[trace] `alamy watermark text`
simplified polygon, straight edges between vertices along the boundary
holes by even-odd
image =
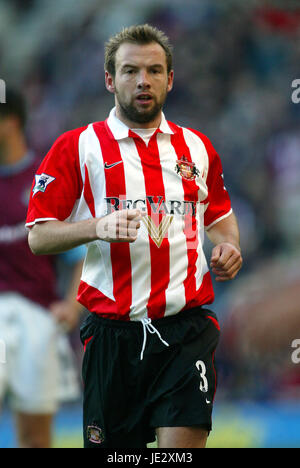
[[[4,80],[0,79],[0,102],[1,104],[6,103],[6,84]]]
[[[293,103],[296,104],[300,103],[300,79],[294,79],[291,86],[294,90],[292,93],[291,98]]]
[[[291,356],[291,359],[294,364],[299,364],[300,362],[300,339],[294,339],[291,345],[292,348],[295,348]]]

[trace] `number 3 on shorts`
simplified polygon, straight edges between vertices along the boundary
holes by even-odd
[[[208,381],[206,377],[206,367],[204,362],[200,360],[198,360],[195,365],[196,365],[197,369],[199,370],[201,379],[199,389],[200,387],[201,392],[208,392]]]

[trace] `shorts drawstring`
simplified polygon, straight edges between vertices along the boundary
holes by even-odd
[[[143,318],[141,321],[143,326],[143,330],[144,336],[143,343],[140,360],[143,360],[143,356],[146,344],[147,336],[147,331],[152,334],[156,333],[163,344],[168,347],[170,345],[165,341],[163,340],[159,332],[154,326],[151,322],[151,319],[149,318]]]

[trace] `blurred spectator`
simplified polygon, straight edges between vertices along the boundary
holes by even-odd
[[[65,258],[73,272],[69,286],[65,285],[64,299],[57,295],[57,275],[54,256],[35,257],[28,248],[27,233],[24,227],[29,196],[34,175],[41,162],[27,146],[24,130],[26,115],[25,105],[22,96],[14,91],[7,90],[6,104],[0,104],[0,305],[0,340],[6,347],[6,363],[0,363],[0,401],[8,394],[10,404],[16,415],[18,437],[20,448],[47,448],[51,446],[51,430],[53,416],[57,410],[59,401],[77,399],[80,395],[77,371],[69,341],[65,331],[77,326],[82,307],[75,301],[82,267],[82,250],[66,254]]]

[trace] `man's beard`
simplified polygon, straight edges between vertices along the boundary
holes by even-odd
[[[146,109],[142,110],[138,110],[135,106],[133,102],[128,104],[122,101],[119,94],[116,89],[116,95],[118,99],[118,102],[121,112],[126,119],[132,122],[141,124],[148,123],[154,120],[158,115],[161,111],[166,100],[167,92],[161,101],[157,102],[155,98],[153,98],[155,104],[148,110]]]

